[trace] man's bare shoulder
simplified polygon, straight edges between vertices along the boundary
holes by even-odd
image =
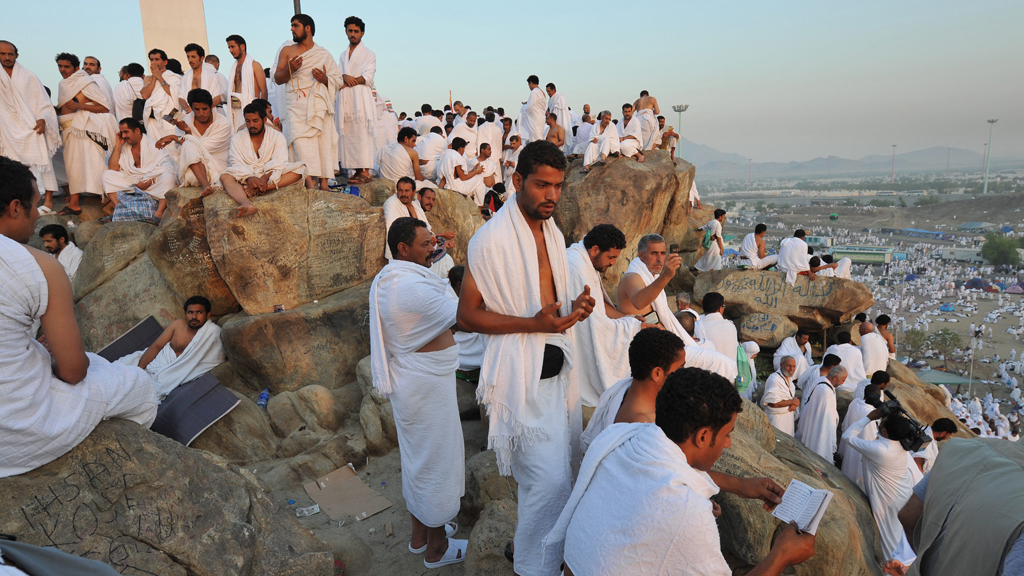
[[[172,331],[176,333],[182,330],[187,328],[187,324],[186,319],[180,318],[173,321],[168,325],[167,329]]]
[[[653,423],[654,421],[653,414],[646,412],[635,410],[624,404],[620,409],[615,418],[615,423]]]
[[[254,72],[260,72],[264,71],[262,66],[258,61],[254,60],[253,59],[252,65],[253,63],[253,68]]]

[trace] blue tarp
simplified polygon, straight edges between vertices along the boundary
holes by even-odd
[[[1005,226],[1000,229],[1000,231],[1005,234],[1013,232],[1014,231],[1013,227],[1009,226]]]
[[[912,281],[918,279],[918,276],[914,274],[910,274],[905,277],[906,282],[907,281]]]
[[[947,303],[940,306],[939,310],[943,312],[951,312],[955,311],[955,306],[952,304]]]

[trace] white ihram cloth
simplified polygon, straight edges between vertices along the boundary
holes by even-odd
[[[179,159],[177,166],[177,175],[182,186],[198,186],[199,182],[189,167],[193,164],[200,163],[205,167],[211,185],[217,184],[227,165],[228,154],[231,140],[235,133],[230,120],[219,114],[212,114],[213,121],[204,134],[200,134],[195,125],[194,114],[190,113],[184,117],[184,122],[192,132],[187,135],[179,130],[178,135],[184,137],[184,142],[180,147]]]
[[[156,140],[174,133],[175,126],[164,120],[163,116],[168,115],[174,110],[179,109],[180,104],[176,98],[180,91],[182,77],[171,71],[165,69],[161,76],[163,81],[168,83],[169,95],[162,85],[157,81],[150,96],[146,102],[143,113],[144,122],[148,135]],[[168,150],[172,149],[169,145]]]
[[[736,363],[737,351],[739,344],[736,327],[733,322],[725,319],[721,313],[715,312],[710,314],[705,314],[702,318],[702,322],[704,333],[707,339],[713,343],[715,350],[727,356]]]
[[[774,369],[779,370],[781,360],[785,357],[790,356],[794,357],[796,361],[796,368],[794,374],[794,379],[800,380],[813,361],[812,359],[811,346],[809,342],[805,344],[802,348],[797,344],[795,336],[791,336],[784,339],[782,343],[776,351],[773,357]]]
[[[629,135],[634,137],[620,141],[620,151],[623,157],[629,157],[634,156],[643,149],[643,136],[641,126],[641,121],[634,117],[627,124],[624,118],[620,120],[617,125],[617,131],[620,138],[625,138]]]
[[[873,375],[875,371],[885,371],[888,363],[888,345],[884,338],[878,334],[873,332],[861,336],[860,348],[866,377],[869,378]]]
[[[768,377],[765,383],[765,389],[761,402],[761,406],[770,424],[779,430],[792,436],[795,432],[795,423],[796,411],[790,411],[791,406],[779,407],[772,407],[768,405],[794,399],[796,394],[796,390],[793,380],[785,377],[781,371],[776,371]]]
[[[339,140],[339,159],[344,169],[372,168],[374,159],[379,115],[373,93],[376,62],[375,54],[361,42],[350,52],[347,48],[342,51],[339,60],[340,74],[365,78],[365,84],[349,87],[340,82],[337,91],[337,113]]]
[[[228,165],[224,172],[240,182],[251,176],[259,178],[269,171],[272,175],[268,183],[277,184],[284,173],[291,172],[299,173],[304,178],[307,170],[301,162],[289,163],[288,158],[288,151],[284,136],[280,132],[270,129],[265,129],[263,139],[258,153],[254,150],[251,138],[247,130],[237,132],[232,138],[229,148]]]
[[[746,390],[740,392],[741,397],[754,402],[756,390],[758,386],[757,375],[757,368],[753,357],[760,353],[760,347],[756,342],[750,341],[741,342],[741,346],[748,359],[750,372],[750,382]],[[737,363],[737,370],[739,373],[739,363]],[[739,357],[739,353],[736,355]]]
[[[543,139],[544,133],[546,128],[545,115],[547,107],[547,96],[540,86],[532,89],[527,101],[522,107],[518,121],[519,134],[524,145],[532,141]]]
[[[830,463],[834,461],[834,454],[837,449],[836,431],[839,424],[839,418],[836,405],[836,397],[832,383],[821,376],[808,393],[806,402],[802,404],[800,421],[796,436],[804,445],[821,456],[825,460]]]
[[[630,342],[640,329],[642,322],[631,316],[615,319],[610,318],[607,313],[608,299],[605,295],[600,273],[594,267],[582,240],[568,247],[569,280],[568,287],[569,294],[580,294],[585,286],[589,286],[591,294],[597,302],[591,315],[575,329],[578,346],[576,352],[582,401],[584,406],[596,406],[601,396],[608,386],[630,374],[628,350]]]
[[[489,420],[488,448],[495,450],[499,473],[506,476],[511,472],[518,484],[518,517],[514,543],[516,551],[514,569],[517,574],[557,574],[561,554],[541,560],[541,540],[550,531],[570,494],[573,471],[580,457],[578,441],[583,426],[574,355],[575,326],[563,334],[520,333],[485,336],[486,344],[476,397],[486,408]],[[471,239],[468,249],[468,264],[488,311],[518,317],[532,317],[541,309],[540,274],[535,239],[513,195]],[[567,291],[569,273],[564,238],[552,219],[541,222],[557,300],[562,303],[560,315],[570,315],[574,296]],[[564,354],[564,363],[558,376],[540,380],[545,345],[557,346]]]
[[[71,114],[59,115],[58,120],[62,131],[64,160],[69,180],[69,190],[71,194],[85,193],[100,194],[103,188],[102,176],[106,168],[106,160],[116,141],[117,123],[111,113],[94,113],[83,110],[78,110]],[[58,109],[81,93],[89,100],[112,110],[113,104],[108,101],[106,92],[83,70],[79,70],[60,82],[58,89]]]
[[[721,270],[723,266],[722,259],[722,253],[717,240],[722,237],[722,225],[719,220],[713,218],[698,230],[705,231],[710,230],[712,234],[712,238],[711,243],[699,261],[695,264],[695,268],[701,272],[705,272],[713,270]]]
[[[859,486],[861,490],[865,490],[863,466],[861,453],[852,448],[845,435],[850,426],[874,410],[874,407],[868,404],[861,398],[855,398],[850,404],[842,425],[844,435],[840,442],[839,451],[843,458],[842,467],[842,472]],[[870,421],[857,436],[865,441],[871,441],[877,438],[877,421]]]
[[[834,354],[840,357],[842,366],[847,370],[848,376],[844,384],[837,389],[853,392],[861,381],[870,378],[866,372],[861,351],[859,348],[849,343],[845,344],[833,344],[826,349],[825,354]]]
[[[456,320],[457,300],[445,281],[423,266],[410,262],[395,260],[388,263],[374,279],[369,294],[369,307],[372,381],[376,389],[390,400],[394,413],[401,458],[403,493],[408,511],[427,527],[440,527],[457,515],[465,486],[464,445],[456,395],[455,371],[458,367],[459,346],[455,344],[446,349],[422,353],[417,351],[453,326]]]
[[[572,143],[572,116],[569,110],[566,99],[563,94],[559,92],[555,92],[548,101],[547,106],[547,112],[556,114],[556,123],[564,129],[565,142],[562,148],[565,153],[571,153],[573,148]]]
[[[125,118],[131,117],[135,100],[142,98],[140,93],[144,84],[144,78],[140,77],[131,77],[126,80],[120,82],[113,88],[115,119],[119,121]]]
[[[648,423],[620,423],[609,427],[591,444],[568,503],[545,541],[544,557],[561,556],[563,540],[565,564],[576,574],[598,575],[625,574],[638,576],[680,574],[708,576],[730,576],[732,572],[721,551],[719,534],[710,497],[720,491],[707,473],[691,468],[679,446],[669,440],[657,425]]]
[[[268,95],[268,99],[276,116],[281,117],[282,128],[286,141],[291,143],[291,137],[289,133],[289,125],[284,119],[287,102],[286,93],[287,83],[279,85],[273,78],[280,64],[280,56],[284,48],[296,44],[292,41],[287,41],[279,46],[275,54],[272,66],[270,67],[271,73],[271,78],[267,81]]]
[[[139,144],[140,150],[140,166],[135,167],[131,144],[125,142],[122,147],[119,159],[119,170],[106,170],[103,175],[103,182],[104,192],[108,194],[130,190],[135,185],[150,178],[154,181],[144,193],[161,200],[168,191],[177,185],[176,168],[167,152],[156,147],[156,141],[144,133]]]
[[[590,143],[590,136],[595,125],[590,122],[585,122],[578,125],[574,140],[574,146],[572,150],[572,154],[577,155],[584,155]]]
[[[896,559],[908,565],[916,559],[897,515],[910,498],[913,488],[907,468],[907,453],[897,441],[882,437],[869,441],[858,437],[871,421],[865,416],[851,424],[843,434],[843,439],[863,456],[864,484],[874,518],[882,540],[883,553],[886,559]]]
[[[395,181],[403,177],[414,178],[416,191],[425,187],[434,188],[438,187],[432,182],[421,180],[415,180],[415,173],[411,156],[402,143],[393,142],[382,149],[379,159],[378,171],[381,177]]]
[[[467,142],[464,153],[465,156],[472,158],[478,156],[478,151],[479,135],[476,126],[471,127],[464,123],[454,127],[452,131],[446,138],[446,143],[450,146],[455,138],[461,138]]]
[[[158,353],[156,357],[145,369],[154,381],[156,393],[161,401],[178,386],[198,378],[226,360],[225,354],[221,341],[221,329],[214,321],[207,321],[196,333],[181,355],[176,354],[170,343],[166,344]],[[138,351],[119,359],[115,362],[136,367],[146,351]]]
[[[437,172],[437,163],[441,156],[446,150],[446,141],[443,136],[433,133],[429,133],[417,139],[415,148],[420,159],[428,162],[420,166],[421,173],[425,179],[434,181],[438,181]]]
[[[457,344],[459,345],[459,366],[460,370],[474,370],[479,369],[482,362],[486,344],[484,339],[484,335],[481,334],[458,331],[453,335]]]
[[[38,189],[41,193],[47,190],[56,191],[58,187],[51,159],[61,145],[61,140],[56,112],[41,82],[32,72],[15,62],[10,76],[4,71],[0,71],[0,154],[29,166],[36,179]],[[36,122],[41,119],[45,121],[44,134],[38,134],[35,130]]]
[[[642,135],[643,150],[651,150],[657,148],[661,143],[661,131],[658,125],[658,120],[652,109],[643,109],[636,113],[635,118],[639,119],[641,124],[640,126]]]
[[[74,242],[69,241],[65,247],[58,253],[57,258],[58,262],[62,265],[68,275],[69,279],[73,281],[82,260],[84,253],[81,249],[76,246]]]
[[[441,120],[432,115],[425,115],[415,120],[415,128],[419,137],[423,137],[430,133],[431,129],[435,126],[443,130],[444,126]]]
[[[597,437],[608,427],[614,424],[625,396],[633,382],[633,377],[626,377],[615,383],[602,393],[595,409],[581,437],[581,448],[585,453]]]
[[[392,194],[384,203],[382,207],[385,220],[385,239],[391,226],[397,218],[408,217],[413,217],[427,223],[427,229],[432,232],[430,224],[418,200],[412,200],[409,207],[402,204],[397,194]],[[389,247],[385,241],[385,258],[392,261],[392,254]],[[412,212],[414,215],[410,214],[410,207]]]
[[[485,122],[477,126],[478,140],[479,144],[488,143],[491,147],[491,159],[496,161],[499,167],[496,177],[498,182],[503,182],[503,176],[501,168],[502,164],[501,160],[502,156],[502,140],[503,132],[501,126],[495,122]]]
[[[516,191],[515,188],[512,177],[517,167],[519,157],[522,150],[522,144],[520,147],[514,150],[507,150],[503,156],[502,163],[510,162],[512,166],[504,166],[503,171],[503,178],[506,188],[506,194]]]
[[[804,240],[796,237],[782,239],[778,256],[777,269],[786,274],[786,281],[790,286],[794,285],[799,272],[810,270],[808,259],[807,245]]]
[[[852,260],[847,257],[843,257],[837,263],[837,267],[835,270],[835,276],[844,279],[851,279]]]
[[[436,169],[439,183],[443,187],[454,191],[473,200],[479,206],[483,205],[486,187],[483,181],[483,173],[477,174],[467,180],[462,180],[457,176],[455,168],[460,166],[465,174],[469,172],[468,164],[465,156],[449,148],[440,158]],[[440,182],[443,177],[444,183]]]
[[[796,379],[797,386],[801,391],[801,404],[805,404],[810,390],[817,381],[822,377],[820,373],[821,369],[821,364],[816,364],[809,367],[800,377]]]
[[[302,64],[285,84],[285,106],[283,112],[279,112],[283,123],[287,125],[286,136],[295,161],[304,163],[308,174],[315,178],[333,178],[338,158],[338,135],[335,123],[335,100],[340,87],[343,83],[341,71],[329,52],[315,43],[309,50],[301,54]],[[315,80],[312,75],[313,68],[326,69],[327,85]],[[372,167],[373,152],[372,137],[369,141],[368,163],[363,168]],[[372,108],[366,114],[373,118]]]
[[[110,363],[95,354],[87,354],[89,365],[86,376],[79,384],[72,385],[59,380],[53,372],[51,356],[36,339],[32,326],[47,312],[49,292],[44,274],[32,254],[22,245],[0,234],[0,398],[0,478],[17,475],[39,467],[61,456],[76,446],[104,419],[120,417],[148,427],[155,420],[157,404],[152,380],[143,370]]]
[[[768,268],[774,265],[778,262],[778,254],[765,255],[765,258],[760,258],[755,233],[749,233],[744,238],[740,251],[740,258],[739,263],[759,270]]]
[[[216,68],[211,64],[204,62],[201,66],[201,71],[200,88],[209,92],[212,98],[220,97],[222,102],[228,101],[228,94],[222,81],[223,76],[218,73]],[[183,100],[187,103],[188,99],[188,94],[191,90],[195,72],[190,66],[186,71],[180,83],[179,93],[177,97]],[[213,110],[219,112],[223,116],[223,107],[219,108],[215,106]]]
[[[691,187],[689,193],[689,201],[692,207],[699,203],[699,196],[697,188],[694,180],[691,184]]]
[[[247,53],[241,64],[237,59],[233,62],[228,75],[229,89],[234,87],[234,80],[239,66],[241,66],[241,73],[240,92],[230,91],[224,106],[229,110],[232,132],[242,129],[245,125],[243,110],[245,106],[252,102],[256,95],[257,85],[253,68],[254,59]],[[231,97],[239,98],[240,108],[232,108],[231,103]],[[280,114],[280,111],[272,100],[271,105],[275,113]]]
[[[669,306],[666,294],[663,289],[651,304],[652,308],[657,314],[659,321],[663,327],[680,337],[688,345],[695,345],[696,343],[680,324]],[[645,287],[650,285],[655,281],[655,277],[650,271],[647,266],[640,258],[636,257],[631,261],[624,274],[637,274],[642,280]]]
[[[108,80],[100,73],[91,75],[99,87],[103,89],[107,96],[109,102],[113,103],[115,102],[113,90]],[[113,107],[109,109],[112,114],[117,110]]]

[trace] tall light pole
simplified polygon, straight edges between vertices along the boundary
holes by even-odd
[[[301,12],[301,5],[300,7],[301,0],[293,0],[293,3],[295,14],[300,14]]]
[[[678,119],[679,119],[677,131],[681,139],[682,136],[681,132],[681,117],[683,112],[687,111],[689,104],[684,104],[682,105],[673,105],[672,109],[678,113]],[[681,158],[681,146],[677,148],[677,157]]]
[[[987,121],[990,125],[990,134],[989,141],[987,146],[984,181],[983,194],[987,194],[987,190],[991,153],[991,149],[992,131],[997,120],[998,119],[988,119]]]
[[[983,143],[983,159],[982,170],[984,173],[985,166],[987,162],[987,157],[988,143]]]
[[[893,143],[892,148],[893,148],[892,165],[891,184],[894,183],[895,165],[895,154],[897,145]]]
[[[748,190],[751,186],[752,164],[752,159],[748,159]]]
[[[949,172],[949,165],[951,150],[951,148],[947,148],[947,160],[946,173],[948,176]]]

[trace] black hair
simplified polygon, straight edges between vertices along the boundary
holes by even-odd
[[[66,241],[68,241],[69,237],[66,229],[61,224],[49,224],[40,229],[38,234],[40,238],[46,235],[50,235],[58,240],[62,238]]]
[[[430,132],[433,133],[444,136],[443,135],[443,129],[440,127],[435,125],[431,127]]]
[[[826,254],[821,256],[821,261],[822,261],[828,264],[833,264],[834,260],[833,256],[830,254]]]
[[[147,55],[151,56],[156,54],[159,55],[162,60],[167,61],[168,59],[167,55],[165,51],[161,49],[154,48],[149,51]]]
[[[86,56],[85,59],[91,58],[95,60],[96,60],[98,69],[99,68],[103,68],[102,67],[100,60],[94,56]]]
[[[424,103],[426,104],[421,105],[421,109],[420,107],[421,112],[425,115],[432,114],[433,110],[432,106],[429,104]]]
[[[63,52],[56,55],[55,60],[58,64],[61,60],[68,62],[75,68],[80,68],[80,62],[79,58],[75,55],[70,53]]]
[[[485,113],[485,118],[487,122],[489,122],[493,123],[495,118],[495,115],[493,111],[490,111]]]
[[[760,223],[755,226],[754,231],[755,234],[760,234],[767,231],[767,227],[765,223]]]
[[[465,270],[465,266],[461,265],[456,265],[451,268],[448,272],[448,279],[451,284],[459,283],[463,282]]]
[[[133,131],[138,130],[143,134],[147,133],[145,127],[141,121],[129,116],[118,121],[119,125],[123,124],[127,126],[129,130]]]
[[[225,43],[234,41],[237,45],[242,46],[247,46],[245,39],[241,36],[237,34],[232,34],[226,38]]]
[[[546,88],[548,88],[552,90],[553,91],[557,91],[555,84],[549,82],[546,86]]]
[[[184,47],[184,51],[187,55],[188,52],[196,52],[201,59],[205,57],[205,49],[201,46],[195,43],[189,43]]]
[[[124,69],[125,73],[130,77],[145,77],[145,68],[141,64],[133,62],[125,66]]]
[[[492,148],[490,144],[486,142],[482,142],[479,146],[479,151],[481,152],[486,148],[488,149]]]
[[[202,296],[198,295],[194,295],[186,300],[183,305],[183,308],[186,312],[190,306],[195,305],[202,305],[208,314],[212,308],[211,302],[206,298]]]
[[[811,268],[815,268],[821,266],[821,260],[818,256],[813,256],[809,261],[808,263]]]
[[[415,192],[416,188],[416,184],[414,179],[407,176],[402,176],[404,177],[399,178],[396,184],[396,191],[399,185],[405,183],[410,185]]]
[[[846,344],[851,342],[852,338],[850,332],[840,332],[837,336],[838,343],[842,344]]]
[[[553,113],[549,113],[548,116],[548,117],[557,122],[557,114]]]
[[[879,386],[875,384],[868,384],[864,390],[864,401],[871,406],[878,407],[881,403],[881,390]]]
[[[5,40],[0,40],[0,43],[5,43],[12,46],[13,49],[16,56],[18,56],[19,55],[18,50],[15,44],[12,42]]]
[[[344,20],[344,27],[347,29],[348,26],[354,24],[359,28],[361,32],[365,32],[365,25],[364,21],[360,18],[355,16],[350,16]]]
[[[529,143],[522,150],[515,170],[524,180],[534,172],[539,165],[548,166],[564,172],[567,164],[566,158],[563,152],[551,142],[544,140],[537,140]]]
[[[637,380],[642,380],[650,377],[654,368],[661,367],[666,373],[685,348],[684,342],[672,332],[655,328],[647,328],[638,332],[630,343],[628,351],[631,376]]]
[[[397,142],[402,143],[406,139],[410,137],[414,138],[418,135],[415,129],[411,127],[405,127],[400,129],[397,136]]]
[[[627,109],[627,108],[632,110],[633,106],[632,104],[627,102],[628,103],[624,103],[621,108],[623,111]]]
[[[583,239],[584,247],[588,250],[594,246],[598,246],[601,252],[605,252],[613,248],[621,250],[626,248],[626,240],[623,232],[611,224],[599,224],[590,230]]]
[[[457,137],[452,140],[451,149],[457,151],[458,149],[466,147],[468,143],[463,138]]]
[[[716,292],[707,292],[702,299],[702,307],[707,315],[708,314],[717,312],[725,303],[723,295]]]
[[[882,370],[878,370],[873,373],[870,378],[871,384],[878,385],[887,384],[891,381],[891,377],[886,371]]]
[[[720,430],[731,421],[734,415],[742,411],[742,399],[733,384],[723,377],[699,368],[692,367],[680,369],[669,375],[664,385],[657,395],[655,409],[656,423],[670,440],[678,444],[692,437],[701,428],[710,427],[713,433],[712,440],[713,445]]]
[[[793,236],[799,238],[803,238],[807,235],[803,229],[798,229],[794,232]]]
[[[885,429],[887,435],[890,440],[900,441],[911,436],[915,433],[914,427],[906,418],[901,415],[894,413],[884,419],[880,426]]]
[[[171,71],[179,75],[183,75],[183,70],[180,62],[177,59],[171,58],[167,60],[166,69]]]
[[[646,90],[642,90],[640,93],[640,97],[649,96],[649,92]]]
[[[885,326],[891,323],[891,319],[887,314],[882,314],[876,317],[876,324],[881,326]]]
[[[213,99],[211,94],[207,90],[200,88],[189,91],[187,95],[187,102],[190,107],[198,103],[203,103],[213,109]]]
[[[800,328],[799,327],[796,333],[796,336],[809,336],[810,334],[808,330],[804,328]]]
[[[426,228],[427,224],[421,220],[410,217],[401,217],[394,221],[388,231],[387,238],[388,245],[392,253],[395,258],[399,254],[398,245],[402,243],[410,246],[414,242],[417,234],[417,228]]]
[[[931,427],[933,432],[941,432],[953,434],[957,432],[957,426],[951,419],[945,418],[939,418],[934,421]]]
[[[808,255],[813,255],[814,253],[814,249],[812,246],[808,246],[807,249],[807,250]]]
[[[243,115],[251,113],[257,114],[261,119],[266,119],[266,106],[258,104],[254,101],[246,105],[243,109]]]
[[[539,80],[538,76],[534,75],[530,75],[527,79],[527,82],[531,84],[539,84]]]
[[[726,210],[722,209],[716,209],[714,212],[714,218],[717,219],[726,214]]]
[[[315,24],[313,19],[308,15],[299,13],[294,15],[290,20],[290,22],[296,21],[300,23],[300,25],[304,27],[308,26],[310,29],[310,36],[315,36]]]
[[[822,368],[830,368],[841,364],[841,359],[838,355],[834,354],[827,354],[823,357],[822,364]]]
[[[272,106],[268,100],[260,98],[254,98],[251,102],[252,104],[256,104],[263,107],[265,111],[269,111]]]
[[[863,312],[859,313],[854,316],[854,320],[858,321],[863,323],[863,322],[867,321],[867,314]]]

